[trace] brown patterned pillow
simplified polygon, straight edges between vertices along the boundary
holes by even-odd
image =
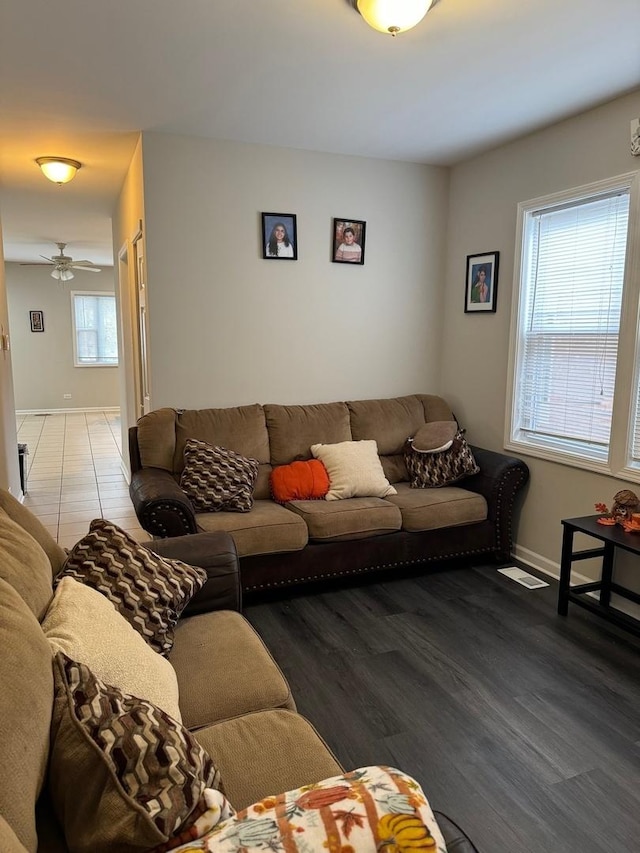
[[[173,646],[175,625],[182,611],[196,592],[200,590],[208,577],[204,570],[179,561],[165,558],[151,552],[114,524],[104,519],[94,519],[90,525],[90,530],[71,550],[61,572],[56,579],[57,583],[66,575],[92,587],[107,597],[127,620],[157,652],[167,656]]]
[[[181,476],[180,485],[190,499],[196,511],[225,511],[249,512],[253,505],[253,491],[257,477],[259,464],[258,460],[240,455],[234,451],[193,439],[187,439],[184,451],[185,464]]]
[[[55,812],[64,830],[68,848],[78,853],[120,850],[127,851],[150,849],[163,843],[188,827],[199,817],[203,793],[206,788],[222,789],[219,773],[212,760],[186,728],[150,702],[128,695],[96,678],[87,667],[59,652],[54,659],[55,700],[53,713],[49,787]]]
[[[453,440],[447,444],[446,449],[426,450],[419,450],[413,443],[413,439],[408,439],[405,447],[404,458],[408,473],[411,488],[438,488],[450,485],[466,477],[478,473],[480,469],[465,438],[465,430],[457,429]]]

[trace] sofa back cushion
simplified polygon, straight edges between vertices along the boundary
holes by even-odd
[[[7,581],[18,593],[29,607],[40,622],[53,596],[51,564],[45,552],[31,535],[0,509],[0,578]]]
[[[425,422],[433,420],[448,420],[453,417],[447,404],[442,398],[431,395],[409,395],[401,397],[355,401],[347,401],[353,440],[375,439],[385,475],[390,483],[409,480],[403,455],[404,446],[407,439],[413,436]]]
[[[290,406],[274,404],[266,404],[264,408],[269,435],[271,454],[271,464],[275,466],[287,464],[294,461],[312,459],[310,448],[312,444],[333,444],[352,439],[348,407],[343,401],[325,404],[296,405]]]
[[[257,459],[259,463],[258,476],[254,490],[254,498],[259,499],[269,498],[269,477],[271,469],[269,454],[269,440],[263,407],[257,404],[238,407],[178,411],[176,419],[176,441],[173,462],[173,473],[180,474],[184,466],[184,449],[188,439],[194,439],[235,452],[243,456]]]
[[[0,812],[24,847],[35,852],[37,845],[35,811],[35,804],[44,783],[49,751],[49,738],[54,694],[51,650],[48,643],[33,612],[17,592],[7,581],[0,579],[0,683],[2,687],[0,693]]]
[[[45,552],[51,565],[51,575],[56,576],[66,559],[66,552],[55,540],[36,516],[5,489],[0,489],[0,508],[14,521],[35,539]]]
[[[175,453],[176,433],[176,411],[172,408],[162,408],[144,415],[137,421],[137,438],[140,461],[143,468],[153,467],[173,472],[173,462]]]
[[[448,404],[442,397],[435,395],[418,394],[417,397],[422,403],[425,415],[425,422],[455,420],[455,418]]]

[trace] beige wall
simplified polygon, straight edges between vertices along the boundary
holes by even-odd
[[[499,451],[503,446],[511,301],[513,280],[517,202],[639,169],[640,160],[630,154],[630,121],[640,115],[640,95],[639,91],[457,166],[452,170],[448,230],[448,249],[442,356],[442,388],[473,442]],[[560,518],[592,514],[594,501],[610,502],[615,491],[626,486],[640,494],[640,486],[526,456],[532,476],[517,533],[518,554],[551,571],[559,562],[561,534]],[[500,270],[496,314],[463,314],[466,255],[495,250],[500,251]]]
[[[134,331],[136,320],[136,304],[134,262],[132,240],[144,226],[144,209],[142,143],[140,138],[137,144],[114,210],[112,223],[116,285],[116,297],[120,319],[119,332],[120,382],[119,401],[121,412],[122,448],[128,448],[128,428],[135,424],[139,413],[136,406],[136,385],[137,351]],[[124,451],[124,464],[128,470],[128,453]]]
[[[26,267],[16,263],[7,263],[5,269],[12,343],[12,354],[16,410],[40,410],[109,407],[119,406],[118,367],[83,368],[73,367],[73,338],[70,293],[74,290],[114,292],[113,270],[105,267],[99,275],[79,272],[71,282],[61,283],[52,279],[46,267]],[[42,310],[44,314],[44,333],[31,333],[29,310]],[[64,394],[71,394],[71,399],[65,399]]]
[[[263,402],[301,403],[438,391],[442,324],[444,252],[447,211],[448,171],[435,167],[144,132],[143,144],[153,406],[204,407]],[[297,213],[299,261],[268,261],[261,258],[260,211]],[[356,218],[367,221],[365,266],[331,263],[332,217]]]
[[[0,487],[8,489],[16,496],[21,496],[17,448],[17,439],[12,369],[12,350],[3,347],[0,338]],[[10,340],[8,307],[5,280],[2,234],[2,228],[0,222],[0,335],[6,336],[5,341]]]

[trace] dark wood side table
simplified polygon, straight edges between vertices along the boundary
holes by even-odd
[[[597,521],[599,515],[588,516],[562,520],[563,534],[560,578],[558,600],[558,614],[566,616],[568,612],[568,605],[570,601],[583,607],[640,636],[640,619],[636,619],[610,606],[611,592],[640,605],[640,595],[612,581],[615,551],[618,548],[640,556],[640,533],[628,533],[620,525],[610,526],[601,525]],[[600,580],[571,587],[570,582],[572,562],[602,556],[602,568]],[[573,537],[576,532],[587,534],[603,543],[601,547],[579,551],[573,551]],[[585,594],[599,590],[598,600]]]

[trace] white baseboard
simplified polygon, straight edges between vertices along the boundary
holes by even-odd
[[[515,544],[513,553],[516,558],[527,565],[539,571],[556,579],[559,579],[560,573],[560,568],[559,564],[549,560],[536,552]]]
[[[537,553],[516,544],[513,553],[515,558],[521,562],[559,581],[560,571],[560,565],[548,559]],[[612,594],[612,605],[617,609],[635,618],[640,618],[640,607],[634,603],[620,596]],[[571,574],[572,585],[593,582],[593,578],[588,577],[572,569]],[[599,592],[595,591],[586,594],[597,600],[599,596]]]
[[[36,415],[59,414],[93,412],[105,411],[106,412],[118,412],[121,408],[118,406],[113,407],[107,406],[101,406],[97,407],[67,408],[28,409],[24,410],[16,410],[16,415],[20,416],[25,415]]]

